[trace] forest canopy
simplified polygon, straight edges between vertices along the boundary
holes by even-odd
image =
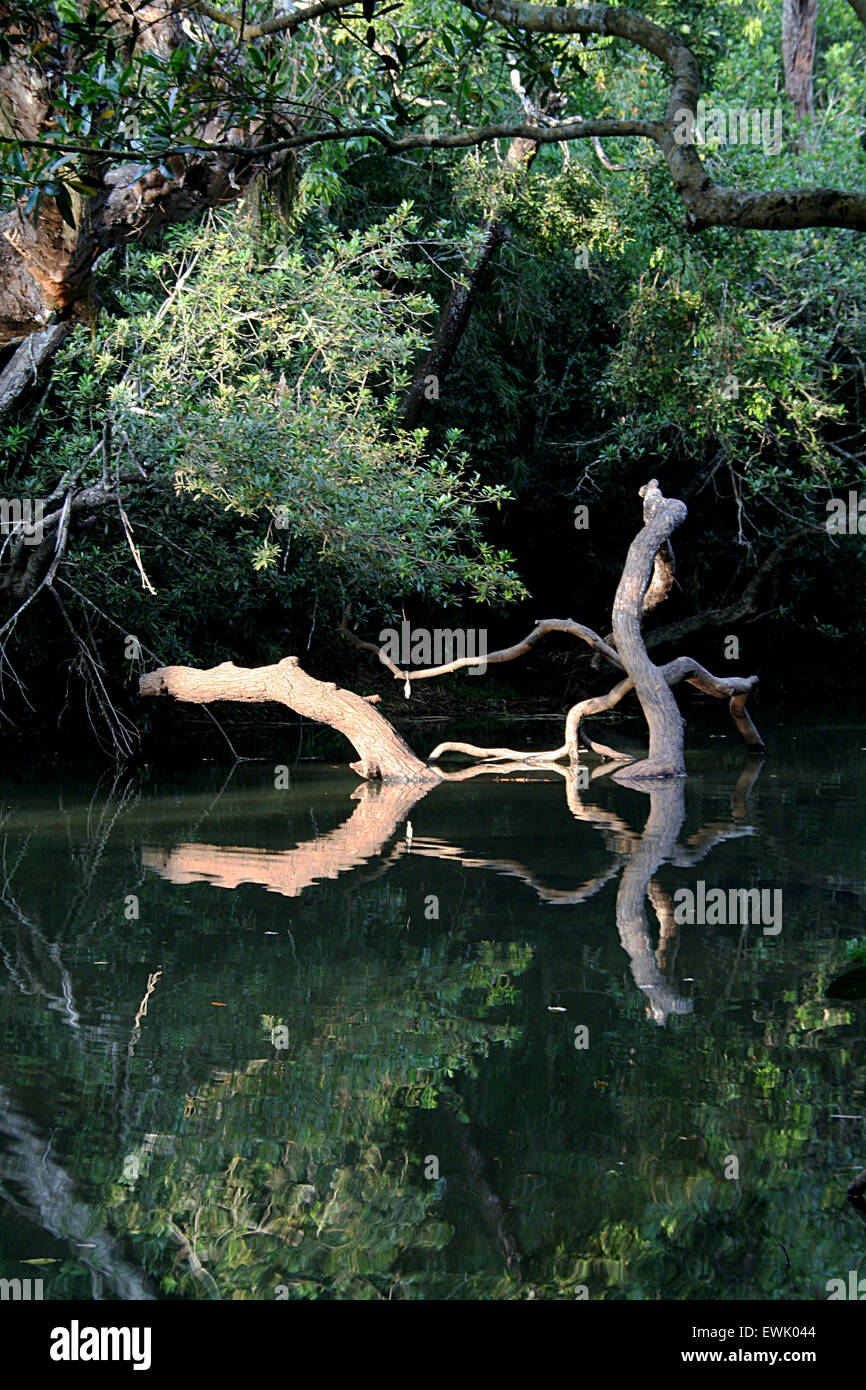
[[[105,747],[133,750],[138,719],[133,685],[142,661],[267,661],[310,649],[324,674],[358,664],[362,683],[378,673],[334,634],[346,609],[370,638],[397,615],[490,623],[509,640],[545,613],[568,611],[600,628],[633,529],[636,488],[652,475],[689,506],[688,563],[650,645],[684,635],[717,667],[724,636],[739,634],[744,671],[772,659],[779,691],[802,688],[802,643],[832,666],[861,631],[862,549],[855,534],[827,534],[828,504],[863,488],[866,103],[864,6],[832,0],[811,7],[815,40],[806,78],[791,56],[792,5],[779,0],[561,9],[513,3],[273,4],[65,3],[5,5],[0,61],[0,494],[42,503],[42,540],[7,525],[0,539],[0,655],[8,726],[86,718]],[[573,682],[594,689],[588,657],[546,670],[554,705]],[[856,672],[843,671],[840,689],[856,694]]]

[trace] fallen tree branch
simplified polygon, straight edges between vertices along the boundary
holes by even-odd
[[[439,782],[439,774],[418,759],[394,728],[365,697],[337,687],[335,683],[319,681],[302,671],[297,656],[289,656],[275,665],[250,669],[238,668],[230,661],[204,671],[182,666],[163,667],[141,677],[138,688],[143,696],[168,696],[187,703],[206,704],[214,701],[279,702],[302,716],[327,725],[342,733],[354,746],[361,760],[349,765],[362,776],[390,782]]]
[[[457,752],[490,762],[519,762],[529,767],[567,760],[572,768],[577,763],[580,743],[613,762],[623,762],[625,756],[586,737],[580,726],[585,716],[612,709],[634,688],[647,720],[650,736],[649,757],[612,774],[618,781],[685,776],[683,722],[671,689],[683,680],[715,698],[727,697],[731,715],[750,749],[763,752],[763,744],[744,706],[758,682],[758,676],[719,678],[685,655],[657,668],[650,660],[640,631],[644,611],[662,601],[670,591],[673,575],[669,533],[687,518],[684,502],[663,497],[654,478],[639,491],[644,504],[644,526],[630,546],[613,606],[613,625],[617,651],[586,626],[573,620],[541,619],[523,641],[485,656],[487,666],[511,661],[528,652],[540,639],[556,632],[577,637],[604,656],[624,676],[609,692],[578,702],[567,714],[564,743],[558,749],[527,753],[507,747],[486,747],[460,742],[439,743],[428,760],[434,763],[446,752]],[[142,695],[166,694],[199,704],[215,700],[276,701],[342,732],[360,752],[361,761],[351,765],[364,776],[391,781],[439,780],[440,774],[415,756],[385,718],[365,698],[311,678],[299,669],[297,657],[286,658],[276,666],[244,670],[227,663],[204,672],[184,667],[164,667],[140,679]],[[464,656],[442,665],[411,672],[402,671],[379,647],[355,635],[348,627],[348,609],[344,609],[339,630],[355,645],[372,653],[409,687],[411,680],[427,679],[478,664],[478,656]]]
[[[524,655],[541,639],[553,633],[562,633],[579,638],[598,651],[618,669],[622,669],[622,664],[615,650],[611,647],[591,629],[571,619],[544,619],[537,622],[534,628],[524,639],[510,647],[483,655],[486,665],[505,663]],[[347,615],[345,609],[339,631],[349,640],[360,649],[368,650],[376,654],[381,662],[390,669],[396,678],[410,681],[434,678],[471,666],[477,666],[480,658],[476,655],[459,658],[439,666],[408,671],[400,668],[377,646],[358,637],[347,627]]]
[[[41,369],[52,360],[71,328],[71,322],[58,322],[39,332],[31,333],[17,348],[0,373],[0,419],[11,410],[28,389],[32,389],[37,384]]]

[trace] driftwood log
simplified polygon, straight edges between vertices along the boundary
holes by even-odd
[[[715,697],[727,699],[733,720],[750,750],[761,754],[765,747],[745,707],[758,676],[719,678],[685,655],[658,666],[649,658],[641,628],[644,615],[668,597],[673,581],[672,533],[688,516],[683,501],[664,498],[654,478],[642,488],[644,524],[629,549],[613,604],[611,637],[607,641],[586,626],[569,619],[544,619],[518,644],[484,656],[488,666],[510,661],[524,654],[545,636],[559,632],[583,640],[619,673],[620,679],[608,693],[580,701],[567,712],[564,743],[557,749],[533,752],[452,742],[439,744],[429,756],[432,763],[447,752],[462,753],[479,760],[537,765],[567,759],[571,767],[578,762],[580,745],[621,764],[613,774],[616,780],[628,782],[685,776],[684,725],[672,688],[682,680]],[[189,667],[163,667],[140,678],[140,693],[145,696],[166,695],[182,701],[203,704],[221,700],[283,703],[299,714],[342,732],[359,753],[359,761],[349,765],[362,776],[390,782],[437,782],[443,775],[416,756],[385,717],[372,707],[374,700],[317,680],[302,671],[297,657],[291,656],[272,666],[244,670],[228,662],[203,672]],[[587,737],[581,726],[584,717],[612,709],[634,689],[650,730],[648,758],[635,762]],[[466,656],[436,667],[402,671],[383,650],[353,635],[343,618],[342,631],[355,645],[375,653],[396,678],[409,683],[442,675],[477,663],[477,656]]]

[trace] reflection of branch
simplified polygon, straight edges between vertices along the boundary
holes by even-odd
[[[162,975],[162,969],[160,965],[155,972],[149,973],[146,992],[139,1006],[138,1011],[135,1017],[134,1024],[128,1047],[128,1056],[132,1058],[135,1047],[141,1036],[141,1021],[147,1014],[148,1001]]]
[[[661,1025],[670,1013],[683,1014],[693,1012],[693,1000],[679,993],[666,978],[675,957],[677,930],[669,897],[652,878],[663,862],[694,865],[722,841],[752,834],[753,827],[741,823],[713,822],[689,838],[688,849],[677,844],[685,816],[683,783],[661,782],[645,789],[650,798],[651,810],[642,833],[635,832],[610,810],[580,800],[576,775],[555,765],[566,781],[569,808],[577,819],[601,829],[614,862],[574,891],[550,889],[541,884],[529,869],[513,860],[476,859],[442,841],[430,838],[412,839],[412,854],[455,860],[467,868],[485,867],[517,877],[532,887],[543,901],[564,905],[577,905],[595,894],[621,872],[616,904],[616,919],[622,946],[631,959],[632,974],[639,989],[648,996],[647,1013]],[[747,798],[760,771],[760,763],[746,766],[731,796],[733,822],[745,819]],[[659,942],[654,950],[644,902],[649,897],[659,923]],[[527,764],[514,764],[518,770],[527,770]],[[466,769],[470,774],[484,769]]]
[[[353,795],[359,804],[346,822],[325,835],[291,849],[271,852],[249,847],[225,847],[187,842],[168,850],[142,846],[142,863],[173,883],[206,881],[223,888],[236,888],[242,883],[255,883],[288,897],[296,897],[318,880],[335,878],[378,854],[414,806],[431,789],[428,783],[363,783]]]
[[[564,778],[569,809],[576,819],[601,831],[611,863],[572,890],[548,887],[529,867],[514,859],[474,855],[435,836],[412,836],[393,847],[378,868],[383,873],[406,854],[485,869],[517,878],[531,888],[543,902],[563,906],[579,906],[620,875],[616,904],[616,924],[638,988],[648,996],[648,1013],[660,1024],[671,1014],[692,1012],[693,1000],[680,994],[664,977],[674,960],[677,932],[669,897],[653,879],[661,863],[694,864],[725,840],[754,833],[745,820],[746,800],[760,767],[743,772],[732,795],[732,822],[713,822],[691,837],[686,847],[677,842],[685,817],[684,785],[679,781],[662,782],[644,789],[650,798],[650,813],[642,832],[633,831],[618,814],[580,799],[577,768],[521,762],[504,766],[518,772],[554,771]],[[333,878],[380,853],[412,808],[431,789],[415,784],[364,784],[354,794],[360,805],[343,825],[291,850],[275,851],[185,843],[168,852],[143,846],[143,863],[174,883],[206,882],[234,889],[242,883],[256,883],[285,896],[297,896],[318,879]],[[654,948],[644,905],[648,896],[659,923],[659,945]],[[453,775],[457,781],[504,769],[502,765],[479,765]]]
[[[43,994],[50,1002],[49,1006],[65,1014],[70,1026],[78,1032],[80,1025],[80,1017],[76,1008],[71,978],[60,957],[60,941],[49,942],[37,922],[30,919],[21,908],[9,889],[8,878],[0,894],[0,903],[28,934],[32,945],[32,961],[24,955],[19,944],[17,964],[13,964],[11,957],[6,948],[2,948],[3,959],[11,977],[23,994]],[[61,993],[59,995],[42,980],[38,964],[40,954],[47,958],[56,968],[60,976]],[[28,983],[24,982],[19,970],[26,974]]]
[[[514,860],[471,856],[461,849],[446,842],[432,837],[412,838],[411,855],[438,859],[458,863],[465,868],[483,868],[505,875],[518,878],[532,888],[542,901],[563,906],[578,905],[599,891],[620,872],[621,865],[620,859],[605,870],[589,879],[579,888],[572,890],[551,888],[544,885],[531,870]]]
[[[0,1130],[10,1141],[9,1154],[0,1157],[0,1173],[28,1195],[29,1205],[16,1207],[19,1211],[56,1237],[68,1243],[78,1258],[98,1276],[104,1277],[118,1298],[124,1300],[151,1300],[154,1296],[143,1274],[125,1259],[121,1245],[102,1224],[95,1208],[79,1199],[72,1179],[66,1170],[48,1155],[44,1137],[29,1120],[15,1109],[9,1092],[0,1085]]]
[[[7,868],[5,839],[2,854],[2,884],[0,888],[0,904],[24,930],[16,942],[17,960],[3,944],[0,951],[11,978],[23,993],[39,993],[50,999],[50,1006],[65,1014],[66,1020],[76,1031],[79,1049],[82,1045],[80,1017],[76,1006],[72,977],[61,959],[67,933],[75,922],[92,891],[95,877],[118,819],[130,801],[137,798],[130,777],[118,792],[121,774],[116,774],[109,792],[98,802],[98,817],[94,811],[98,790],[94,793],[88,808],[86,841],[81,852],[73,855],[73,869],[77,880],[59,924],[51,924],[55,939],[49,941],[38,920],[31,919],[20,906],[11,890],[11,881],[27,849],[28,835],[12,869]],[[47,982],[43,961],[47,960],[60,975],[60,992]],[[75,935],[75,945],[79,945],[96,924],[98,916]],[[102,909],[110,911],[110,903]],[[29,937],[29,950],[25,949]]]
[[[718,821],[708,823],[686,841],[688,848],[677,845],[672,853],[672,862],[679,867],[692,867],[698,863],[718,844],[730,840],[753,835],[755,831],[751,824],[743,824],[748,814],[747,799],[761,771],[763,759],[746,764],[731,795],[731,811],[733,823]]]
[[[67,927],[74,919],[90,895],[97,870],[103,858],[110,838],[121,815],[131,801],[137,804],[140,794],[135,790],[132,777],[127,777],[122,789],[117,791],[122,774],[117,772],[107,797],[103,796],[95,829],[91,829],[91,812],[97,797],[98,788],[94,793],[88,809],[87,832],[87,860],[78,885],[72,895],[57,934],[59,940],[64,935]]]
[[[186,1259],[191,1273],[196,1282],[203,1288],[208,1298],[214,1300],[219,1300],[220,1296],[217,1284],[213,1277],[203,1266],[193,1246],[188,1239],[172,1221],[166,1220],[166,1228],[171,1239],[179,1248],[176,1259]]]

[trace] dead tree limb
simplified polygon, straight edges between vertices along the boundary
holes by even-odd
[[[687,509],[679,499],[664,499],[654,478],[639,491],[644,503],[644,527],[631,544],[613,603],[612,624],[615,646],[625,668],[632,680],[649,728],[650,739],[648,759],[632,768],[632,775],[649,778],[685,775],[683,744],[683,720],[665,677],[648,656],[641,632],[644,599],[652,578],[656,554],[668,542],[672,531],[686,519]]]
[[[556,633],[579,637],[625,676],[609,692],[578,702],[567,714],[564,743],[556,749],[529,753],[506,747],[485,747],[452,741],[440,743],[429,756],[433,762],[449,751],[491,761],[556,762],[564,758],[575,764],[581,743],[606,757],[621,760],[623,755],[587,739],[580,727],[584,717],[613,709],[631,690],[635,690],[650,731],[649,757],[614,773],[615,780],[626,781],[685,776],[683,721],[671,689],[682,680],[717,698],[728,698],[731,716],[751,751],[764,752],[764,745],[746,710],[746,699],[758,684],[758,676],[719,678],[685,655],[658,667],[649,658],[641,630],[642,616],[669,596],[673,580],[672,531],[686,519],[687,509],[681,500],[664,498],[654,478],[639,490],[644,505],[644,526],[630,546],[613,605],[613,647],[587,626],[570,619],[540,620],[528,636],[512,646],[484,656],[488,666],[510,661],[524,655],[543,637]],[[408,681],[431,678],[477,664],[477,656],[461,657],[436,667],[404,672],[374,644],[363,641],[348,629],[345,611],[340,629],[355,645],[374,652],[397,678]]]
[[[391,724],[363,696],[338,688],[335,683],[318,681],[301,670],[297,656],[290,656],[274,665],[251,669],[239,668],[229,661],[204,671],[178,666],[160,668],[141,677],[138,689],[143,696],[169,696],[184,703],[207,704],[214,701],[279,702],[302,716],[327,725],[343,734],[356,749],[360,760],[349,765],[362,776],[390,782],[439,782],[439,774],[417,758]]]
[[[27,391],[31,390],[37,385],[41,371],[52,359],[68,334],[72,325],[69,320],[52,324],[40,332],[34,332],[22,341],[0,371],[0,418],[9,412]]]
[[[611,709],[634,689],[649,727],[649,757],[614,772],[616,781],[684,777],[683,722],[671,688],[684,681],[717,698],[727,698],[732,717],[750,749],[760,753],[764,747],[744,705],[758,682],[758,676],[719,678],[687,655],[657,667],[650,659],[641,633],[641,620],[653,587],[652,603],[660,601],[670,592],[670,534],[688,515],[683,501],[663,498],[655,478],[639,490],[644,505],[644,526],[630,546],[613,605],[614,648],[589,628],[570,619],[543,619],[523,641],[484,657],[488,665],[511,661],[529,651],[541,638],[556,632],[579,638],[608,660],[622,677],[608,693],[578,702],[567,714],[564,743],[557,749],[534,753],[451,742],[439,744],[428,759],[431,763],[450,751],[493,762],[555,763],[566,758],[572,767],[577,763],[580,743],[606,758],[622,762],[624,756],[587,738],[580,726],[585,716]],[[361,760],[350,765],[363,776],[391,782],[437,782],[442,774],[417,758],[389,722],[364,697],[312,678],[300,668],[297,657],[288,657],[274,666],[241,669],[228,662],[206,671],[185,667],[164,667],[140,678],[141,695],[169,695],[181,701],[203,704],[219,700],[283,703],[299,714],[337,729],[355,746]],[[381,649],[350,632],[345,610],[340,629],[355,645],[372,652],[401,680],[426,679],[477,664],[477,656],[461,657],[442,665],[409,673],[400,669]]]

